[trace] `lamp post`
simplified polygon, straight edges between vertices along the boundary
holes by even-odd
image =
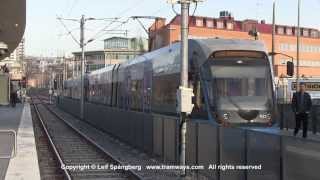
[[[272,26],[272,54],[273,52],[272,59],[272,65],[274,68],[275,62],[275,53],[274,55],[275,51],[275,14],[276,0],[273,0],[273,11]]]
[[[296,72],[297,70],[296,77],[296,88],[297,86],[296,90],[298,93],[299,89],[298,91],[298,85],[300,80],[299,77],[299,75],[300,71],[299,73],[300,59],[300,32],[301,34],[300,29],[300,14],[301,0],[298,0],[298,15],[297,34],[296,32],[297,36],[297,59]]]

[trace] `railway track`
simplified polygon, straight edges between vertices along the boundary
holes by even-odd
[[[110,167],[115,167],[122,166],[123,164],[103,149],[84,134],[79,131],[61,117],[56,114],[48,108],[45,105],[40,98],[34,96],[32,99],[32,103],[34,108],[34,113],[39,121],[52,151],[59,166],[59,171],[53,170],[55,168],[49,167],[52,171],[44,171],[47,172],[58,172],[57,179],[60,179],[62,175],[64,179],[136,179],[143,179],[132,170],[114,170]],[[49,163],[52,167],[52,163]],[[42,176],[46,178],[46,175]],[[39,148],[43,149],[44,147]]]

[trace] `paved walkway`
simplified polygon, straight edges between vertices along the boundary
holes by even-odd
[[[0,130],[13,130],[17,132],[17,152],[15,157],[11,159],[0,159],[0,180],[36,180],[40,179],[40,176],[38,164],[37,154],[33,130],[32,118],[31,116],[30,105],[26,103],[25,105],[19,104],[14,108],[10,107],[0,107]],[[2,142],[0,137],[0,143],[3,144],[3,141],[9,141],[5,138],[2,138]],[[10,153],[7,155],[12,155],[12,147]],[[13,142],[10,138],[10,146]]]
[[[0,106],[0,130],[4,131],[8,130],[12,130],[17,131],[19,126],[23,108],[23,105],[19,104],[16,104],[18,105],[14,108],[7,106]],[[1,155],[3,156],[7,156],[12,154],[7,152],[4,153],[3,151],[7,151],[9,145],[11,148],[13,143],[15,142],[8,140],[8,135],[4,133],[1,133],[0,143],[1,145]],[[0,180],[4,179],[6,174],[7,168],[9,164],[9,159],[7,158],[1,158],[0,161]],[[12,150],[12,149],[13,148],[9,149]]]
[[[286,129],[280,130],[280,128],[279,127],[276,127],[272,128],[251,128],[261,132],[266,132],[268,133],[280,135],[280,134],[284,136],[290,136],[294,137],[293,134],[294,129]],[[316,141],[320,141],[320,134],[319,132],[315,134],[314,135],[312,131],[308,131],[308,135],[307,139],[313,140]],[[302,138],[302,129],[300,129],[296,137],[297,138]]]

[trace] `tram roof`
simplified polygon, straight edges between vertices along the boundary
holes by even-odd
[[[189,56],[191,56],[194,51],[198,52],[198,54],[203,57],[198,60],[202,61],[197,63],[202,64],[210,57],[212,53],[220,51],[231,50],[245,50],[252,51],[265,52],[267,51],[265,46],[263,42],[258,40],[254,40],[234,39],[219,39],[216,38],[212,39],[200,39],[190,40],[189,43],[189,47],[191,51],[189,51]]]

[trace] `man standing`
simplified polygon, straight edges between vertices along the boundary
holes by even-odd
[[[311,110],[312,104],[311,98],[309,94],[310,93],[305,92],[305,88],[306,88],[304,83],[300,83],[299,88],[299,92],[294,93],[292,100],[292,108],[296,118],[296,124],[294,132],[294,137],[297,134],[300,128],[301,124],[301,121],[303,124],[303,138],[307,138],[308,122],[309,114]]]

